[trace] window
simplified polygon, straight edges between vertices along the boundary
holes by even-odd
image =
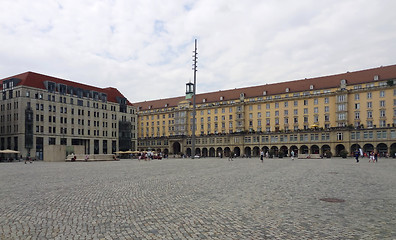
[[[340,132],[338,133],[337,134],[337,140],[340,140],[338,141],[343,140],[343,134],[344,133]]]
[[[304,108],[304,114],[308,114],[308,108]]]
[[[367,111],[367,118],[372,118],[372,111]]]
[[[380,110],[380,117],[385,117],[385,110]]]
[[[288,107],[288,102],[284,102],[284,107]]]
[[[337,98],[338,102],[344,102],[346,99],[346,95],[341,95],[337,96]]]
[[[329,103],[329,98],[327,97],[325,98],[324,99],[324,103],[327,104]]]
[[[367,95],[367,99],[372,99],[372,92],[368,92]]]
[[[338,111],[345,111],[346,109],[346,105],[344,104],[339,104],[338,107]]]
[[[305,106],[308,105],[308,100],[304,100],[303,103]]]
[[[355,103],[355,109],[360,109],[360,103]]]
[[[346,114],[344,113],[339,113],[338,116],[338,120],[345,120],[346,118]]]
[[[355,119],[360,119],[360,112],[355,112]]]
[[[385,91],[381,90],[383,91],[380,91],[380,95],[381,99],[383,97],[385,97]]]
[[[372,108],[372,102],[367,102],[367,108]]]
[[[329,106],[325,106],[324,110],[325,112],[329,112]]]
[[[380,107],[385,107],[385,100],[381,100],[380,103]]]
[[[355,100],[360,100],[360,96],[359,93],[356,93],[354,97],[355,97]]]

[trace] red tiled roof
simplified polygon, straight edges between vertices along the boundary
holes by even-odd
[[[204,98],[206,103],[221,101],[219,97],[223,97],[224,101],[239,99],[240,93],[244,93],[246,98],[258,97],[263,96],[263,92],[266,91],[267,95],[286,94],[286,88],[289,88],[289,93],[297,92],[310,91],[310,86],[313,85],[313,90],[336,88],[340,86],[340,82],[343,78],[347,81],[347,85],[352,85],[368,83],[373,81],[375,75],[379,75],[379,80],[396,79],[396,65],[392,65],[390,66],[383,66],[376,68],[327,76],[278,83],[255,86],[243,88],[198,94],[196,96],[196,102],[202,104]],[[184,99],[184,95],[183,97],[179,97],[142,102],[134,103],[134,104],[138,109],[143,110],[153,109],[164,108],[166,103],[168,103],[168,107],[175,107],[178,103]]]
[[[66,85],[86,90],[90,90],[98,92],[107,94],[107,100],[111,102],[117,102],[116,97],[126,98],[115,88],[110,87],[106,88],[100,88],[80,83],[62,79],[58,78],[29,71],[24,73],[9,77],[0,80],[1,84],[0,89],[2,89],[2,84],[3,80],[7,80],[13,78],[17,78],[22,81],[17,84],[42,89],[46,89],[44,83],[45,81],[49,81]],[[128,100],[128,104],[131,105],[131,104]]]

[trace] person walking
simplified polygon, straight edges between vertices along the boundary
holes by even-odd
[[[260,159],[263,164],[264,154],[264,153],[261,149],[260,154]]]
[[[374,159],[377,164],[378,161],[378,154],[377,150],[374,154]]]
[[[356,163],[360,162],[359,161],[359,159],[360,153],[357,149],[354,154],[355,155]]]
[[[294,160],[295,154],[293,150],[291,152],[291,159]]]
[[[232,152],[231,152],[228,159],[229,161],[233,161],[233,157],[234,153]]]

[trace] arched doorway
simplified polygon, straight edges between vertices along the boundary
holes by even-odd
[[[225,157],[229,157],[231,152],[230,148],[228,147],[227,146],[224,150],[224,153]]]
[[[196,148],[195,151],[195,155],[200,156],[201,156],[201,149],[200,148]]]
[[[273,146],[272,146],[270,150],[270,155],[269,153],[270,157],[273,156],[271,157],[278,156],[279,149],[277,148],[279,147]]]
[[[223,152],[221,147],[218,147],[216,150],[216,156],[219,157],[219,156],[222,157],[223,156]]]
[[[393,143],[390,147],[390,157],[395,158],[396,158],[396,143]]]
[[[308,154],[309,153],[309,149],[308,146],[304,145],[303,144],[300,148],[300,153],[303,154]]]
[[[203,148],[202,151],[202,157],[208,157],[208,149],[207,148]]]
[[[287,157],[288,155],[288,150],[287,146],[283,146],[279,149],[281,150],[279,151],[283,153],[283,157]]]
[[[377,145],[377,152],[378,152],[380,157],[385,157],[388,152],[388,149],[386,144],[385,143],[381,143]]]
[[[326,153],[332,154],[331,151],[331,147],[328,145],[324,145],[321,147],[321,151],[323,152],[321,152],[324,157],[325,153],[328,154]]]
[[[262,150],[264,153],[265,155],[268,151],[269,153],[269,148],[267,146],[263,146],[262,149]]]
[[[234,150],[234,152],[235,156],[239,157],[240,155],[240,148],[239,147],[235,147]]]
[[[209,150],[209,157],[215,157],[216,155],[215,150],[212,146]]]
[[[336,156],[340,156],[340,152],[343,150],[345,150],[345,146],[341,144],[338,144],[336,147]]]
[[[187,148],[186,151],[186,155],[189,157],[191,157],[191,152],[192,152],[191,148]]]
[[[173,152],[174,154],[178,154],[181,153],[181,146],[179,142],[174,142],[173,145]]]
[[[168,149],[164,149],[164,154],[167,155],[169,154],[169,150]]]
[[[244,155],[247,157],[251,157],[251,148],[249,147],[245,147],[244,151]]]
[[[354,153],[355,151],[360,149],[362,147],[358,144],[352,144],[350,148],[350,153]]]
[[[253,148],[253,157],[258,157],[260,154],[260,148],[256,146],[256,147]]]
[[[298,154],[298,147],[294,145],[293,144],[290,148],[290,154],[289,152],[290,156],[292,151],[294,152],[294,156],[297,156]]]
[[[319,147],[316,145],[312,145],[311,148],[311,154],[319,154]]]
[[[374,146],[371,144],[366,144],[363,146],[363,150],[366,155],[367,153],[367,156],[370,156],[370,153],[374,151]]]

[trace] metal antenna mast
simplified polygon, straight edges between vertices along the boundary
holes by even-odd
[[[195,157],[195,142],[196,120],[196,81],[197,63],[197,39],[195,39],[195,48],[193,52],[194,53],[193,58],[193,66],[194,76],[193,95],[193,116],[192,121],[193,119],[192,128],[192,159],[196,158]]]

